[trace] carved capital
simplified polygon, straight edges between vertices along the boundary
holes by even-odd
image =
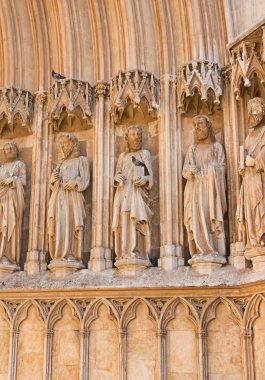
[[[142,70],[132,70],[128,71],[120,71],[118,75],[112,78],[110,88],[111,115],[115,122],[120,122],[126,107],[130,104],[132,104],[134,109],[140,108],[145,113],[145,109],[147,104],[147,112],[151,117],[155,119],[158,117],[159,105],[159,82],[153,74]],[[144,102],[145,107],[142,106]]]
[[[17,136],[15,135],[27,135],[31,133],[31,125],[33,117],[33,95],[29,91],[12,87],[8,88],[0,88],[0,137],[2,137],[5,133],[5,137],[12,138]]]
[[[100,96],[104,96],[108,94],[109,86],[110,85],[106,82],[102,81],[99,81],[95,84],[94,91],[96,98],[99,98]]]
[[[38,91],[35,95],[35,101],[36,105],[42,109],[46,103],[48,99],[47,91]]]
[[[220,97],[222,96],[221,79],[219,64],[203,60],[190,62],[179,67],[178,72],[178,83],[177,87],[178,103],[178,108],[184,112],[188,112],[192,105],[195,114],[199,114],[199,112],[202,107],[202,102],[206,102],[208,109],[208,114],[212,114],[215,105],[220,106]]]

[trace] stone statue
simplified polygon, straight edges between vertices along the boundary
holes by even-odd
[[[3,148],[5,158],[5,162],[0,164],[0,245],[0,267],[6,266],[10,268],[11,271],[20,269],[19,266],[20,253],[21,235],[22,221],[24,205],[24,188],[26,184],[26,167],[24,163],[18,159],[18,155],[19,151],[16,143],[11,141],[6,143]]]
[[[153,173],[150,152],[146,150],[142,149],[142,128],[138,125],[131,125],[128,129],[125,137],[128,145],[128,150],[120,155],[118,160],[114,182],[116,189],[114,202],[113,221],[112,227],[115,235],[115,250],[117,257],[115,265],[118,266],[119,260],[126,259],[139,259],[148,260],[149,265],[148,255],[150,251],[151,244],[150,239],[150,224],[152,212],[149,206],[150,201],[148,193],[153,184]]]
[[[226,250],[225,245],[224,220],[223,217],[227,209],[225,189],[225,182],[226,162],[223,148],[221,144],[215,141],[212,124],[207,116],[200,115],[193,118],[194,130],[194,144],[190,146],[186,155],[183,171],[183,175],[187,180],[184,195],[184,221],[188,235],[189,248],[192,259],[188,261],[191,265],[199,263],[211,263],[222,264],[226,262],[225,257]],[[209,265],[207,270],[211,271]]]
[[[50,269],[58,268],[58,266],[80,269],[82,266],[82,253],[83,239],[84,223],[86,215],[85,210],[85,202],[83,192],[88,188],[90,180],[89,165],[89,159],[80,155],[80,149],[77,137],[71,133],[65,133],[60,136],[59,141],[64,157],[57,165],[51,176],[51,188],[52,192],[49,203],[48,218],[48,224],[49,244],[50,254],[53,260],[49,266]],[[67,262],[70,265],[60,265]]]
[[[253,98],[248,103],[248,110],[249,132],[242,152],[239,172],[243,179],[242,183],[237,211],[237,219],[241,227],[246,231],[246,243],[245,254],[246,258],[256,261],[260,261],[262,259],[255,259],[256,256],[265,255],[265,175],[264,171],[265,167],[265,100],[261,98]]]

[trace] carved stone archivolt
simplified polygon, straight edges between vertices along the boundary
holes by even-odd
[[[124,112],[128,104],[132,103],[134,109],[141,109],[145,106],[147,108],[147,112],[154,118],[158,118],[159,106],[159,81],[153,74],[142,70],[132,70],[128,71],[120,71],[118,75],[111,80],[110,91],[111,115],[116,123],[120,122]]]
[[[178,82],[177,86],[178,104],[178,108],[187,113],[192,106],[195,115],[199,113],[201,106],[201,102],[206,102],[208,109],[208,113],[212,114],[215,105],[220,106],[220,99],[222,95],[221,80],[219,65],[208,61],[194,61],[181,66],[178,70]]]
[[[49,106],[48,104],[50,118],[55,131],[59,131],[62,123],[66,118],[68,126],[67,130],[73,130],[73,124],[76,118],[79,120],[82,125],[89,126],[90,124],[92,112],[91,113],[92,103],[92,88],[88,82],[72,79],[62,79],[60,80],[56,80],[50,90],[49,99]]]
[[[8,88],[0,88],[0,136],[3,138],[13,138],[17,136],[23,136],[27,135],[31,133],[31,126],[33,118],[33,95],[28,91],[21,89],[12,87]]]
[[[260,87],[264,87],[265,83],[265,27],[263,26],[230,48],[230,52],[232,72],[232,77],[233,89],[238,101],[242,95],[245,88],[250,88],[250,97],[261,96]]]

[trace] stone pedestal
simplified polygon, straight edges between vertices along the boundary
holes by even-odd
[[[160,257],[158,261],[158,266],[164,269],[165,270],[172,270],[184,265],[184,259],[182,256],[182,247],[180,246],[171,245],[168,245],[160,247]]]
[[[19,271],[20,269],[20,267],[18,265],[10,263],[8,263],[2,262],[4,263],[0,263],[0,279],[6,278],[8,276],[16,271]]]
[[[121,275],[129,277],[133,277],[139,275],[147,268],[151,266],[149,259],[143,259],[135,257],[129,257],[127,258],[122,258],[116,259],[115,264]]]
[[[202,275],[207,275],[212,273],[216,271],[222,267],[222,265],[226,263],[226,261],[225,257],[218,256],[218,254],[210,254],[206,255],[194,255],[188,262],[192,267],[192,269]]]
[[[94,272],[99,272],[113,267],[111,257],[111,250],[107,248],[101,247],[98,247],[91,249],[91,257],[88,264],[88,269]]]
[[[258,246],[256,247],[250,248],[246,248],[244,253],[246,259],[251,260],[251,261],[253,265],[253,272],[257,272],[265,270],[265,247],[262,247]]]
[[[229,263],[238,269],[243,269],[247,268],[247,262],[244,255],[244,243],[239,241],[238,242],[232,243],[230,246],[230,250]]]
[[[28,275],[34,275],[40,272],[48,270],[47,269],[47,265],[46,258],[47,252],[37,251],[39,250],[35,250],[27,252],[27,259],[24,266],[24,270],[26,271]]]
[[[48,267],[56,276],[57,277],[65,277],[79,270],[84,268],[84,267],[83,263],[78,261],[72,260],[58,260],[54,259],[56,260],[52,260],[48,266]]]

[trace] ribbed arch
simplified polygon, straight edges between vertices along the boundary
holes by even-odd
[[[154,72],[158,77],[166,73],[175,74],[178,66],[190,60],[207,59],[225,64],[226,46],[227,41],[225,24],[223,0],[212,1],[208,0],[142,0],[27,0],[22,2],[18,0],[0,0],[0,33],[2,58],[0,60],[0,86],[8,86],[12,85],[25,88],[34,92],[40,89],[48,89],[52,81],[51,70],[55,69],[66,76],[94,83],[99,80],[108,80],[120,70],[133,69],[142,69]]]

